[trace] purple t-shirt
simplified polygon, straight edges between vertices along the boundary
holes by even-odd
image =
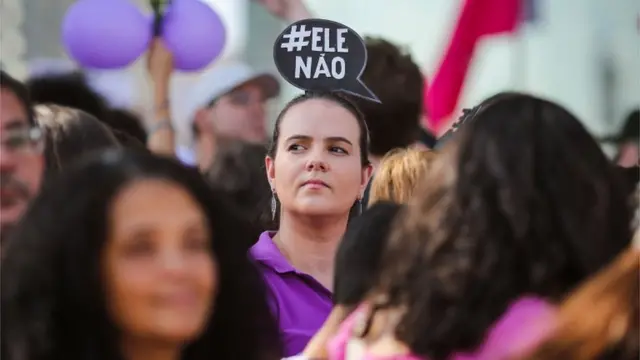
[[[331,292],[312,277],[295,269],[285,258],[271,239],[275,232],[263,232],[260,236],[258,241],[250,250],[251,255],[257,262],[270,290],[270,299],[273,311],[278,320],[285,347],[285,357],[296,355],[302,352],[309,341],[322,326],[332,309],[333,305]]]

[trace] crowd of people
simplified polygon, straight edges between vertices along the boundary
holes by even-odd
[[[190,114],[193,148],[178,147],[171,117],[172,54],[156,39],[149,51],[148,71],[153,87],[153,113],[145,121],[128,110],[111,108],[80,73],[40,75],[22,83],[3,71],[0,76],[1,141],[0,172],[1,237],[0,358],[12,360],[104,359],[150,360],[203,359],[256,360],[302,359],[307,360],[633,360],[640,354],[640,234],[638,230],[638,133],[626,135],[618,157],[609,160],[600,145],[573,114],[555,102],[524,93],[502,92],[464,111],[448,133],[437,139],[423,128],[424,77],[412,57],[396,45],[382,38],[366,38],[367,66],[361,78],[382,102],[377,103],[339,92],[307,92],[290,100],[279,112],[271,134],[267,134],[266,103],[280,94],[279,80],[239,62],[209,69],[192,89]],[[298,8],[279,10],[305,16]]]

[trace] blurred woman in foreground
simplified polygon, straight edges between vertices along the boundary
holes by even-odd
[[[104,153],[98,158],[68,169],[61,176],[45,186],[24,217],[7,249],[3,263],[1,291],[2,358],[9,360],[107,359],[147,360],[162,359],[207,359],[268,360],[281,358],[278,328],[270,313],[266,297],[266,289],[258,271],[246,256],[246,247],[241,243],[246,227],[220,197],[211,191],[198,173],[170,160],[146,154],[130,154],[114,151]]]

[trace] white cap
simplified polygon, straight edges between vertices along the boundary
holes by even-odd
[[[226,94],[235,88],[246,83],[251,82],[256,84],[262,88],[266,99],[272,98],[278,95],[280,90],[280,86],[277,79],[271,74],[264,72],[258,72],[245,63],[237,62],[232,63],[220,64],[211,68],[201,75],[199,80],[189,94],[189,105],[186,113],[188,122],[192,122],[197,111],[208,104],[212,101]]]

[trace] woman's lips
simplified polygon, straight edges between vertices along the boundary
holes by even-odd
[[[309,180],[304,182],[302,186],[313,189],[327,188],[331,188],[323,181],[315,179],[312,180]]]

